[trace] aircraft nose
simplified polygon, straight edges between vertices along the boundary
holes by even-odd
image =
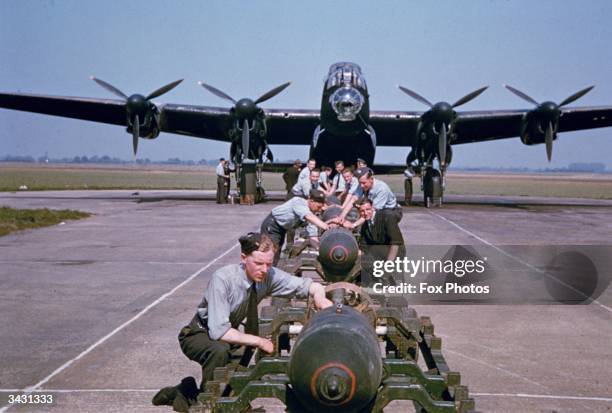
[[[333,109],[337,113],[339,121],[353,121],[363,106],[363,96],[356,90],[348,85],[335,91],[330,97],[330,103]]]

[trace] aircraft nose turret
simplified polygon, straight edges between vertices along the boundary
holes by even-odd
[[[351,121],[355,120],[357,115],[363,106],[364,102],[363,95],[356,89],[350,86],[345,86],[338,89],[330,96],[329,101],[333,109],[337,115],[340,121]]]

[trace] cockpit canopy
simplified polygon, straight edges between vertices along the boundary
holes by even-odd
[[[361,72],[361,68],[357,64],[349,62],[340,62],[332,65],[330,67],[326,83],[326,88],[328,89],[336,86],[345,85],[349,85],[363,89],[367,89],[365,80]]]

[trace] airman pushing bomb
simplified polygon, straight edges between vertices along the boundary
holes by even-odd
[[[272,353],[274,349],[272,341],[259,336],[257,305],[261,300],[268,296],[292,297],[305,298],[309,296],[313,299],[316,308],[323,309],[333,304],[325,296],[324,287],[308,278],[296,277],[272,266],[276,246],[266,234],[250,233],[239,239],[241,248],[240,263],[227,265],[214,272],[195,315],[189,324],[181,329],[179,339],[181,349],[186,356],[202,366],[202,382],[200,389],[204,388],[205,381],[213,379],[214,368],[225,366],[229,361],[231,348],[247,346],[241,364],[247,365],[252,355],[252,349],[257,348],[266,353]],[[152,401],[155,405],[163,404],[172,405],[176,411],[186,411],[193,398],[183,393],[184,389],[180,385],[161,389]],[[238,331],[239,325],[246,317],[245,332]]]

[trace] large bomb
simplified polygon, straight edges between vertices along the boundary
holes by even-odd
[[[323,221],[327,221],[331,219],[339,216],[342,212],[342,206],[334,204],[327,207],[323,213],[321,217]],[[346,217],[346,219],[352,222],[356,221],[359,217],[359,213],[357,208],[353,207],[349,212]]]
[[[319,253],[318,259],[322,268],[325,280],[331,282],[344,281],[354,266],[359,254],[358,244],[353,234],[348,230],[344,228],[333,228],[324,232],[320,238]]]
[[[374,399],[382,379],[382,361],[375,331],[366,318],[356,310],[347,306],[327,308],[315,315],[303,329],[293,349],[288,370],[289,379],[295,395],[304,408],[314,413],[339,412],[359,412]]]

